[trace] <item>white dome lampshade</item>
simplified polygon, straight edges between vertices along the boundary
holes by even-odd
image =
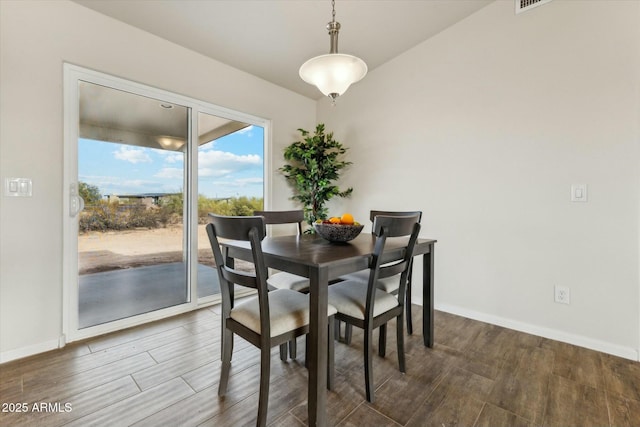
[[[354,56],[345,54],[333,53],[315,57],[308,60],[301,66],[299,72],[300,76],[305,82],[315,85],[324,95],[334,98],[342,94],[348,89],[350,85],[362,79],[367,73],[367,66],[363,60]]]
[[[312,58],[307,61],[300,67],[299,72],[300,77],[307,83],[317,86],[322,93],[330,98],[335,106],[335,99],[342,94],[354,83],[362,79],[366,74],[368,70],[366,63],[361,59],[355,56],[338,53],[338,35],[340,28],[340,23],[335,21],[335,0],[332,0],[332,12],[333,20],[326,25],[330,36],[330,53]]]

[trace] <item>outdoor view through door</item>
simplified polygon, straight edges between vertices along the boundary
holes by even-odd
[[[205,228],[209,213],[239,216],[252,215],[254,210],[263,210],[263,187],[264,131],[262,127],[225,119],[218,116],[200,112],[198,116],[198,232],[197,240],[198,246],[198,297],[202,299],[220,293],[218,279],[212,252]]]
[[[86,328],[192,301],[190,280],[197,276],[197,299],[206,301],[214,299],[220,291],[204,227],[208,212],[246,215],[263,206],[264,128],[198,111],[196,128],[192,126],[193,108],[88,82],[80,81],[79,86],[79,134],[77,151],[78,195],[84,199],[84,209],[78,216],[78,328]],[[197,165],[197,183],[189,179],[189,171]],[[194,197],[198,200],[197,214],[192,214]],[[193,128],[198,130],[198,138],[189,138]],[[196,151],[191,151],[191,143],[199,145]]]

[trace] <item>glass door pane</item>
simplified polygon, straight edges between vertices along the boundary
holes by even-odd
[[[198,116],[198,227],[197,245],[198,249],[198,297],[204,301],[220,293],[219,284],[212,253],[205,229],[208,213],[243,216],[252,215],[254,210],[262,210],[264,205],[264,128],[255,125],[200,112]],[[238,266],[242,268],[242,261],[237,261]]]
[[[85,328],[189,302],[187,274],[186,227],[186,173],[189,120],[189,111],[187,107],[87,82],[79,82],[78,194],[84,199],[84,209],[79,215],[78,246],[79,287],[78,298],[79,329]]]

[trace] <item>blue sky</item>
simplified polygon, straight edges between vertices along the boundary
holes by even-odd
[[[79,180],[98,187],[102,195],[117,194],[129,194],[173,192],[180,192],[183,188],[184,154],[179,152],[84,139],[80,139],[78,145],[78,170]],[[256,126],[251,126],[199,147],[198,194],[213,198],[242,196],[255,197],[263,197],[263,165],[264,161],[263,128]]]

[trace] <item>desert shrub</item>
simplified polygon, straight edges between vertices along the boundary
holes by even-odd
[[[179,215],[173,212],[172,209],[163,206],[159,206],[156,210],[157,210],[157,220],[160,226],[165,227],[170,224],[181,222],[182,215]]]
[[[264,205],[263,202],[263,198],[257,198],[255,197],[249,198],[245,196],[235,198],[221,199],[211,199],[200,195],[198,202],[198,214],[200,223],[204,223],[208,222],[207,216],[209,213],[213,213],[221,215],[236,216],[251,216],[255,210],[262,210]]]
[[[126,215],[120,212],[118,202],[111,203],[103,200],[86,207],[80,216],[79,225],[80,231],[86,232],[91,231],[121,230],[128,228],[127,225]]]
[[[181,223],[183,218],[183,200],[181,195],[174,195],[161,199],[159,206],[147,206],[142,203],[138,203],[130,205],[123,205],[118,202],[99,201],[91,205],[87,205],[80,215],[79,228],[81,232],[114,230],[115,231],[136,228],[150,228],[165,227],[170,224]],[[198,203],[199,224],[208,222],[207,216],[210,212],[222,215],[245,216],[252,215],[254,211],[263,209],[263,198],[249,198],[245,196],[236,198],[222,199],[215,199],[199,196]]]
[[[142,203],[131,205],[121,205],[117,202],[100,201],[97,203],[86,207],[80,216],[79,223],[80,232],[116,230],[115,231],[141,227],[152,228],[158,227],[162,222],[163,217],[160,209],[154,207],[148,208]]]
[[[262,210],[263,206],[262,199],[252,198],[248,198],[244,196],[242,197],[232,199],[232,215],[241,216],[248,216],[252,215],[255,210]]]
[[[182,216],[184,207],[183,194],[181,193],[166,196],[161,198],[159,202],[159,207],[164,209],[166,215],[176,214],[177,215]]]
[[[219,201],[214,199],[208,198],[202,195],[199,195],[198,200],[198,215],[200,223],[207,222],[206,218],[209,212],[216,213],[220,213],[218,206]]]
[[[152,207],[147,208],[143,203],[137,203],[139,204],[132,205],[127,209],[126,216],[127,228],[137,228],[141,227],[152,228],[157,228],[159,221],[159,209]]]

